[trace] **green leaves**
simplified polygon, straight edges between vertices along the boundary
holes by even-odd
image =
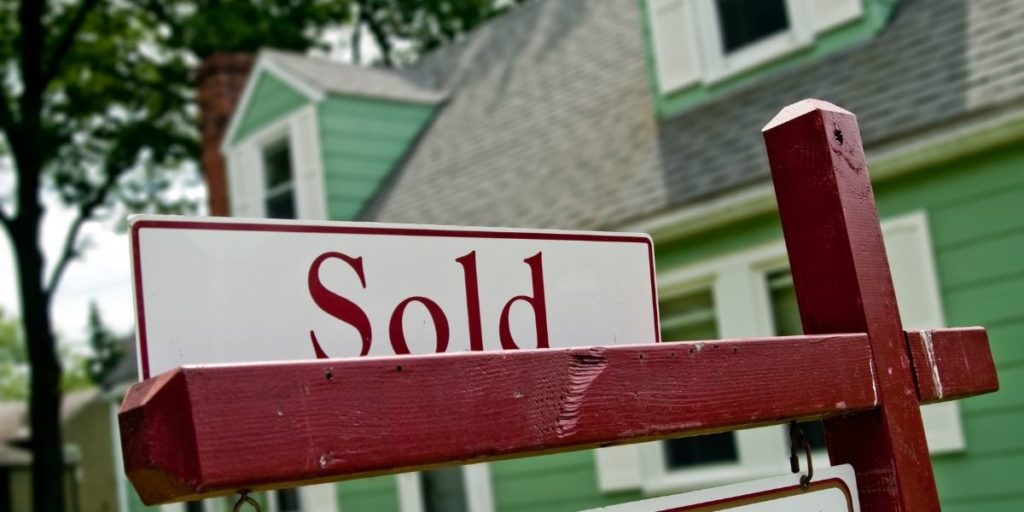
[[[521,0],[498,1],[494,0],[353,0],[360,15],[356,23],[365,23],[384,54],[384,63],[389,66],[394,62],[403,62],[457,39],[486,21],[525,1]],[[410,46],[406,49],[399,49],[396,42],[405,42]]]
[[[336,0],[204,0],[169,2],[158,0],[136,0],[159,25],[166,37],[163,43],[168,47],[185,49],[199,60],[216,52],[255,52],[264,47],[303,51],[315,45],[323,29],[330,25],[339,25],[347,22],[350,12],[349,2]]]
[[[8,315],[0,308],[0,400],[22,400],[28,398],[31,370],[19,319]],[[59,350],[61,362],[64,369],[61,380],[61,389],[65,391],[87,388],[93,385],[89,377],[90,362],[95,359],[95,355],[89,358],[66,345],[62,345]]]

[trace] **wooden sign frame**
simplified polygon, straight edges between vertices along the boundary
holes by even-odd
[[[997,391],[998,381],[985,330],[977,328],[904,332],[901,324],[855,115],[818,100],[805,100],[786,108],[763,129],[805,336],[608,347],[180,368],[131,387],[119,412],[125,471],[145,503],[152,504],[234,493],[242,489],[268,489],[443,466],[784,423],[794,419],[824,419],[828,451],[833,463],[854,466],[862,511],[923,511],[940,509],[919,409],[919,405]]]

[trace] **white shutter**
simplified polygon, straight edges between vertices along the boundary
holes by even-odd
[[[861,17],[863,13],[862,0],[809,0],[812,19],[815,32],[820,33],[832,28],[857,19]]]
[[[337,494],[335,484],[328,483],[316,485],[306,486],[299,488],[300,498],[300,505],[303,511],[314,512],[338,512],[338,505]]]
[[[399,498],[399,508],[400,512],[424,512],[424,507],[422,495],[422,487],[419,472],[408,472],[395,475]]]
[[[259,160],[259,152],[251,141],[231,148],[228,155],[228,181],[230,200],[231,215],[235,217],[262,217],[262,164]]]
[[[322,155],[320,151],[319,136],[317,121],[316,103],[302,109],[291,118],[289,134],[295,189],[296,210],[297,218],[311,220],[325,220],[327,216],[324,184]]]
[[[926,216],[924,211],[882,223],[883,233],[899,309],[905,330],[936,328],[945,326],[936,271]],[[957,401],[923,406],[921,410],[924,421],[928,446],[932,454],[959,451],[966,447]]]
[[[658,76],[659,88],[662,93],[667,93],[696,82],[700,77],[700,62],[698,54],[697,29],[691,0],[648,0],[648,11],[656,72]]]
[[[496,507],[494,501],[492,480],[488,462],[468,465],[462,467],[466,497],[469,512],[494,512]]]
[[[641,472],[638,445],[625,445],[600,448],[594,450],[599,490],[606,493],[637,489],[641,487]]]

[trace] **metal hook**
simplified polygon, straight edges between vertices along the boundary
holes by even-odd
[[[811,481],[813,477],[813,468],[810,445],[804,433],[797,425],[796,421],[792,421],[789,426],[789,433],[791,444],[791,451],[790,460],[791,472],[796,473],[800,473],[799,460],[797,453],[797,448],[798,444],[804,450],[806,459],[807,469],[807,474],[800,476],[800,488],[805,491],[809,489]]]
[[[248,490],[239,490],[239,498],[232,510],[234,512],[241,512],[243,504],[249,504],[252,509],[256,512],[262,512],[262,508],[258,501],[251,497]]]

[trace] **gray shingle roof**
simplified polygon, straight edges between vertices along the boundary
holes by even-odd
[[[1024,1],[1002,0],[903,0],[889,24],[875,39],[821,59],[769,76],[668,119],[656,119],[647,73],[639,8],[636,0],[562,0],[531,3],[490,23],[461,42],[427,56],[405,74],[427,87],[448,90],[448,100],[420,141],[362,217],[368,220],[506,226],[607,228],[765,180],[769,174],[759,129],[783,106],[806,97],[819,97],[849,109],[859,116],[866,146],[908,137],[925,128],[952,122],[1010,103],[1019,103],[1024,95]]]
[[[319,91],[383,98],[422,103],[436,103],[444,98],[444,93],[419,84],[398,73],[385,69],[348,65],[325,59],[276,50],[265,49],[260,52],[260,58],[267,60],[299,78]]]

